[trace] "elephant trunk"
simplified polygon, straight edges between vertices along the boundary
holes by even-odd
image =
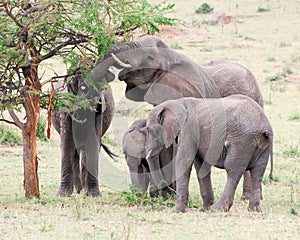
[[[92,73],[92,78],[98,90],[101,89],[101,84],[103,79],[104,79],[108,82],[110,82],[114,80],[115,76],[112,72],[108,70],[110,66],[111,66],[114,64],[114,60],[111,58],[104,59],[102,58],[103,59],[98,59],[97,63],[96,63]]]
[[[130,176],[132,185],[138,188],[140,191],[145,192],[146,192],[149,184],[149,180],[146,171],[145,173],[141,164],[141,159],[137,157],[133,156],[126,155],[127,164],[129,168],[130,172]]]
[[[147,156],[147,161],[149,165],[150,171],[150,173],[154,182],[154,184],[159,188],[157,189],[162,189],[168,186],[167,182],[166,181],[163,176],[160,165],[159,160],[159,156],[157,155],[151,156],[151,152],[149,152]]]

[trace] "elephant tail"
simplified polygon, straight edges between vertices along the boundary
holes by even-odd
[[[270,170],[269,179],[272,180],[273,180],[273,142],[271,142],[270,149],[270,162],[271,166],[270,164]]]
[[[270,164],[270,168],[269,179],[272,180],[273,180],[273,133],[268,131],[265,131],[264,133],[265,139],[266,137],[269,141],[269,148]]]
[[[114,160],[116,159],[113,157],[119,157],[119,156],[113,153],[105,144],[101,143],[101,148],[102,146],[104,150],[109,156],[110,157]]]

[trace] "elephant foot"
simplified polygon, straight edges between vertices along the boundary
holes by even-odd
[[[243,194],[241,198],[241,200],[245,201],[250,199],[251,192],[243,192]]]
[[[203,205],[201,209],[200,207],[200,212],[204,212],[210,210],[212,205]]]
[[[98,186],[94,187],[88,187],[85,192],[85,195],[88,196],[97,197],[101,197],[102,195],[100,191]]]
[[[246,193],[244,192],[241,198],[241,200],[246,201],[246,200],[250,200],[250,197],[251,193],[247,192]],[[260,196],[260,200],[263,200],[263,196],[261,192]]]
[[[184,204],[176,204],[172,209],[173,212],[183,212],[181,213],[187,212],[185,211],[189,208]]]
[[[258,212],[262,212],[262,211],[259,204],[250,204],[249,202],[248,211],[250,212],[254,212],[254,211]]]
[[[150,197],[154,198],[159,196],[159,194],[157,190],[153,191],[150,191]]]
[[[72,195],[73,191],[73,186],[66,186],[68,187],[64,186],[61,186],[57,195],[57,196],[62,197],[68,197]]]
[[[210,210],[215,211],[227,212],[229,211],[232,204],[230,204],[226,201],[221,201],[221,199],[218,203],[214,204],[210,207]]]

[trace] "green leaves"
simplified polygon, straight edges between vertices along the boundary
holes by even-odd
[[[81,74],[87,74],[92,68],[99,57],[105,55],[112,44],[128,40],[132,37],[134,30],[141,28],[144,32],[153,34],[160,31],[160,25],[174,25],[177,19],[165,17],[165,13],[173,8],[174,4],[163,3],[159,4],[151,4],[146,0],[106,0],[100,1],[76,0],[18,1],[11,0],[0,5],[0,32],[0,53],[1,57],[0,68],[0,101],[1,111],[5,110],[7,102],[16,108],[24,102],[28,100],[26,92],[30,90],[39,96],[42,106],[46,108],[48,93],[39,90],[39,81],[43,82],[43,75],[39,71],[39,64],[44,61],[55,56],[61,59],[68,69],[67,74],[72,75],[80,68]],[[57,80],[66,76],[55,76]],[[83,99],[83,106],[88,103]],[[73,107],[69,105],[64,107]]]

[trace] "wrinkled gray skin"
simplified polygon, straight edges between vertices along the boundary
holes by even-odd
[[[191,168],[194,163],[200,187],[200,191],[203,201],[203,210],[212,209],[210,210],[228,211],[233,203],[236,188],[241,177],[246,170],[251,171],[251,178],[252,190],[250,195],[248,211],[260,211],[261,181],[267,165],[269,156],[271,156],[271,170],[270,177],[272,176],[273,162],[272,154],[273,138],[273,131],[268,119],[261,107],[251,99],[243,95],[233,95],[225,98],[213,99],[183,98],[178,100],[169,100],[155,107],[150,113],[147,122],[147,135],[146,144],[147,156],[152,156],[163,147],[168,147],[177,137],[179,142],[175,161],[176,171],[176,205],[173,210],[183,212],[187,209],[188,197],[188,190]],[[218,202],[214,204],[214,196],[211,183],[210,166],[226,169],[227,174],[227,182],[221,198]],[[153,158],[149,157],[147,160],[151,171],[158,171]],[[164,179],[158,174],[154,180],[155,184],[160,185],[164,183]]]
[[[136,101],[146,101],[155,105],[170,99],[176,99],[182,97],[213,98],[224,97],[235,94],[242,94],[250,97],[263,107],[263,100],[262,95],[256,80],[252,73],[242,65],[226,60],[212,60],[200,65],[196,63],[184,55],[170,49],[168,45],[159,38],[155,36],[146,36],[133,41],[112,45],[109,52],[105,58],[109,58],[113,52],[122,62],[131,64],[131,68],[124,68],[119,74],[119,80],[124,81],[127,85],[125,94],[127,98]],[[246,172],[244,176],[243,194],[242,199],[249,199],[251,188],[251,180],[250,173]],[[115,62],[114,67],[123,68]],[[108,71],[107,75],[111,76],[113,74]]]
[[[164,148],[157,154],[152,158],[156,158],[156,162],[159,163],[159,166],[162,170],[163,177],[166,181],[168,186],[162,189],[158,189],[153,182],[150,172],[148,164],[146,160],[146,151],[145,147],[146,139],[146,134],[145,130],[146,124],[146,119],[140,119],[133,122],[133,123],[125,133],[123,137],[123,150],[127,164],[129,168],[132,185],[138,188],[141,192],[146,192],[149,185],[149,192],[151,197],[157,197],[159,194],[163,196],[164,199],[168,198],[168,195],[172,195],[175,193],[170,190],[170,188],[175,191],[176,186],[173,179],[175,175],[173,172],[172,160],[173,154],[172,147],[167,148],[169,149]]]
[[[72,120],[68,111],[61,109],[58,111],[52,111],[52,122],[55,129],[60,134],[61,144],[61,181],[58,196],[64,197],[72,195],[74,186],[78,194],[84,187],[85,191],[85,194],[89,196],[97,196],[101,195],[99,188],[98,180],[97,176],[98,172],[98,163],[101,139],[101,138],[107,130],[112,120],[114,108],[114,100],[110,88],[106,89],[99,98],[103,105],[97,105],[97,113],[91,112],[86,115],[92,117],[84,124]],[[86,87],[78,76],[68,80],[68,83],[66,87],[58,88],[57,91],[72,92],[75,94],[79,94],[81,88],[86,91]],[[85,140],[89,137],[86,135],[91,135],[91,132],[95,134],[95,140],[92,140],[92,144],[89,144],[90,149],[84,149]],[[80,110],[75,113],[78,119],[87,119],[85,114],[80,115]],[[77,134],[77,129],[82,127],[84,133]],[[107,68],[102,71],[104,75]],[[90,151],[94,154],[89,155]],[[82,167],[80,170],[80,164],[81,163]],[[90,160],[92,164],[89,163]]]

